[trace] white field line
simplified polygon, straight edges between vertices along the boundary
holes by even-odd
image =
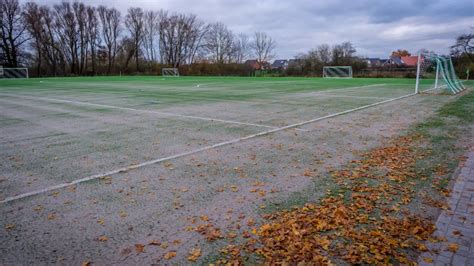
[[[309,94],[314,95],[324,94],[328,92],[332,92],[339,91],[339,92],[344,91],[349,91],[353,89],[357,89],[375,87],[388,85],[385,83],[381,83],[383,84],[376,84],[360,86],[352,87],[344,87],[336,89],[324,90],[317,91]]]
[[[317,95],[324,96],[332,97],[347,98],[365,99],[378,99],[380,100],[385,99],[389,99],[388,97],[384,97],[366,96],[359,96],[343,95],[333,94],[329,94],[323,93],[325,94],[319,94]]]
[[[273,129],[277,129],[278,127],[259,124],[250,123],[235,121],[212,118],[195,116],[185,115],[173,113],[163,112],[158,111],[137,109],[133,108],[116,106],[84,102],[53,98],[45,97],[37,97],[21,95],[1,94],[5,96],[23,98],[36,100],[41,99],[48,101],[67,103],[78,105],[83,105],[99,107],[122,110],[137,112],[142,113],[157,114],[167,116],[171,116],[184,118],[191,119],[201,120],[231,124],[243,125],[257,127],[261,127]],[[308,131],[303,129],[295,129],[301,131]]]
[[[89,181],[100,178],[124,172],[154,164],[191,155],[216,148],[221,147],[251,139],[270,134],[292,128],[298,127],[323,120],[342,115],[376,106],[395,101],[416,95],[416,93],[410,94],[386,100],[363,106],[332,114],[282,127],[269,130],[239,138],[219,143],[194,150],[166,157],[148,161],[142,163],[124,167],[104,173],[98,174],[68,182],[33,191],[10,197],[0,200],[0,204],[3,204],[17,200],[40,194]]]

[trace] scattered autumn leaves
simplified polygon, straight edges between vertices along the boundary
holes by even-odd
[[[258,254],[269,264],[302,262],[326,265],[332,264],[331,259],[343,260],[352,264],[411,264],[413,259],[409,254],[427,251],[425,241],[437,242],[441,240],[431,237],[436,228],[431,222],[410,212],[407,207],[416,195],[415,185],[427,178],[416,174],[415,167],[417,160],[426,156],[424,149],[415,149],[413,144],[420,144],[423,140],[418,136],[406,136],[395,139],[385,147],[375,149],[362,155],[360,160],[355,160],[345,169],[332,172],[332,178],[338,185],[338,191],[332,191],[318,204],[308,204],[303,207],[264,216],[264,224],[252,230],[252,237],[240,246],[229,245],[220,252],[228,259],[218,261],[224,263],[232,262],[237,263],[242,262],[243,252]],[[212,227],[207,226],[197,231],[213,241]],[[447,247],[452,252],[456,252],[456,245],[452,244]],[[438,202],[430,201],[434,206],[441,206]]]

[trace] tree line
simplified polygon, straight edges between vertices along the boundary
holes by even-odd
[[[276,42],[273,38],[264,32],[256,32],[249,35],[245,33],[234,33],[223,22],[207,23],[192,14],[185,14],[163,10],[154,11],[133,7],[128,9],[125,14],[112,7],[87,5],[79,1],[65,1],[52,5],[43,5],[36,2],[27,2],[23,5],[17,0],[0,0],[0,65],[7,67],[29,67],[31,74],[39,76],[88,75],[147,74],[159,74],[162,67],[179,67],[181,73],[191,75],[247,75],[253,68],[242,64],[246,59],[255,59],[258,66],[268,66],[267,62],[274,58]],[[278,70],[277,75],[320,76],[324,65],[351,65],[355,72],[368,67],[366,62],[355,55],[356,49],[349,41],[334,45],[322,44],[307,52],[294,57],[285,71]],[[451,53],[459,76],[465,76],[466,67],[474,71],[473,58],[473,34],[465,34],[458,37],[451,49]],[[399,50],[396,54],[405,55],[409,51]]]
[[[271,60],[276,44],[275,40],[263,32],[256,32],[250,36],[243,33],[235,34],[224,23],[206,23],[193,14],[174,13],[163,10],[154,11],[133,7],[124,14],[112,7],[102,6],[95,7],[77,1],[73,2],[65,1],[51,6],[30,2],[21,5],[18,0],[0,0],[2,40],[0,40],[0,65],[7,67],[27,66],[34,69],[38,76],[116,74],[120,72],[129,73],[156,73],[161,66],[174,67],[199,63],[228,64],[240,64],[252,56],[256,56],[260,63]]]
[[[354,72],[367,67],[367,63],[363,60],[355,55],[356,54],[356,50],[351,42],[344,42],[342,43],[331,46],[327,44],[322,44],[311,50],[306,53],[303,53],[296,56],[294,60],[291,60],[287,70],[284,73],[291,76],[295,75],[302,76],[320,76],[324,66],[352,66]]]

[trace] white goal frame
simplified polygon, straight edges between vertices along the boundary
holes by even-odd
[[[178,68],[162,68],[162,76],[165,77],[180,77]]]
[[[29,77],[29,75],[28,68],[7,68],[0,66],[0,79],[5,79],[24,78],[28,79]]]
[[[440,56],[432,52],[424,52],[422,51],[418,53],[417,66],[416,78],[415,93],[426,92],[431,91],[436,93],[440,93],[446,91],[455,94],[459,93],[466,89],[461,80],[457,76],[455,72],[451,57]],[[423,75],[430,67],[434,68],[434,86],[428,89],[422,90],[420,87],[420,82],[424,75]],[[441,80],[442,84],[439,84]]]
[[[323,78],[352,78],[353,76],[352,66],[324,66],[323,69]]]

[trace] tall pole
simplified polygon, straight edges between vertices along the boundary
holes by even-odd
[[[438,87],[438,82],[439,74],[440,62],[439,64],[438,60],[436,60],[437,64],[436,62],[436,69],[435,84],[435,91]]]
[[[421,64],[421,51],[418,55],[417,66],[416,82],[415,93],[418,94],[419,92],[419,83],[421,72],[420,74]]]

